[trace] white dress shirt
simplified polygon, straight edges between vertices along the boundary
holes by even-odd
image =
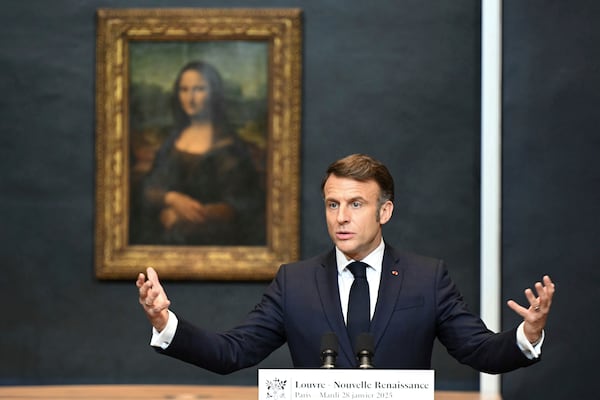
[[[340,299],[344,320],[347,321],[347,314],[350,290],[354,279],[352,272],[346,267],[354,261],[360,261],[368,265],[366,272],[367,280],[369,285],[370,305],[370,317],[372,318],[374,313],[377,301],[380,282],[383,257],[385,246],[382,240],[379,246],[362,260],[357,260],[347,259],[345,255],[336,247],[336,258],[338,273],[338,282]]]

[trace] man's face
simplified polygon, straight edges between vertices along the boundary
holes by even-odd
[[[377,247],[382,240],[381,225],[385,224],[391,217],[393,209],[393,203],[387,200],[380,208],[378,204],[380,192],[378,184],[373,180],[362,182],[347,178],[341,178],[331,174],[325,183],[323,191],[325,203],[326,220],[329,234],[335,245],[350,259],[361,260]]]

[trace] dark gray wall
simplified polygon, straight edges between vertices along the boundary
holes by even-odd
[[[300,7],[304,10],[304,29],[301,232],[302,257],[307,257],[331,248],[323,221],[323,211],[318,188],[323,171],[332,160],[352,152],[367,152],[387,163],[397,179],[398,197],[396,216],[386,229],[386,239],[397,246],[445,258],[470,304],[478,311],[478,276],[479,6],[477,1],[396,2],[330,1],[175,1],[22,1],[4,5],[1,20],[2,115],[1,186],[2,237],[0,255],[4,272],[0,291],[10,304],[4,319],[9,328],[1,333],[0,383],[121,383],[150,382],[255,384],[255,368],[223,377],[159,356],[148,347],[149,327],[138,306],[133,282],[98,282],[93,275],[95,10],[101,7],[197,6]],[[165,284],[176,312],[194,321],[220,329],[235,325],[258,300],[267,283],[172,282]],[[477,388],[477,374],[437,350],[435,360],[440,388]],[[291,365],[285,348],[267,360],[263,366],[285,367]]]
[[[366,152],[386,162],[397,179],[398,197],[394,219],[385,230],[386,239],[398,247],[445,258],[466,299],[478,313],[479,67],[479,2],[474,0],[448,1],[204,1],[23,1],[4,4],[0,18],[0,170],[0,298],[4,304],[0,337],[0,384],[87,383],[134,383],[255,384],[257,371],[250,369],[222,377],[156,354],[148,347],[149,327],[138,307],[134,282],[97,281],[93,274],[95,10],[102,7],[194,6],[199,7],[301,7],[304,11],[304,32],[301,231],[302,257],[329,249],[318,186],[323,171],[331,160],[355,151]],[[598,163],[592,156],[592,128],[599,126],[591,113],[594,98],[593,85],[581,84],[598,73],[597,64],[558,62],[564,53],[545,44],[544,33],[561,37],[539,14],[548,12],[551,21],[558,21],[564,6],[532,8],[509,2],[507,9],[514,36],[506,35],[507,65],[505,166],[504,297],[521,297],[522,289],[546,271],[556,275],[561,291],[541,365],[504,376],[504,390],[516,399],[532,387],[549,399],[556,393],[543,385],[568,375],[589,346],[571,353],[572,364],[562,368],[559,349],[574,348],[586,334],[583,317],[591,321],[590,332],[599,326],[596,314],[571,312],[592,304],[597,291],[598,273],[591,269],[592,241],[598,238],[597,217]],[[224,329],[238,322],[259,298],[267,282],[166,282],[175,311],[198,323]],[[477,374],[453,361],[439,348],[434,358],[439,388],[469,389],[477,387]],[[284,347],[260,366],[283,367],[291,365]],[[549,87],[533,79],[542,69],[549,78],[564,77],[566,83]],[[570,13],[569,28],[577,29],[579,16],[591,24],[594,15]],[[507,328],[518,322],[508,311],[503,322]],[[564,108],[571,110],[570,118],[558,120]],[[569,48],[582,48],[575,36]],[[578,326],[577,332],[566,334],[567,326]],[[573,122],[578,132],[563,132]],[[568,92],[570,79],[578,84]],[[526,97],[519,92],[530,84]],[[571,304],[570,296],[583,297]],[[546,58],[536,58],[542,48]],[[541,222],[551,220],[551,230]]]
[[[504,297],[509,298],[522,290],[525,282],[539,279],[542,273],[550,273],[557,282],[558,290],[547,332],[548,338],[544,346],[543,361],[534,367],[504,375],[503,390],[506,399],[542,397],[557,399],[590,399],[598,397],[596,383],[599,351],[595,345],[600,324],[600,314],[596,309],[600,301],[600,274],[598,266],[600,237],[600,133],[600,91],[600,27],[600,3],[591,0],[569,2],[504,0],[504,112],[503,285]],[[503,317],[504,326],[510,326],[517,321],[509,309]]]

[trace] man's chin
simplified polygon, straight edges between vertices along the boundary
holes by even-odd
[[[356,249],[352,245],[349,240],[338,240],[337,242],[336,240],[336,245],[340,251],[346,255],[347,256],[352,258],[351,255],[356,253]]]

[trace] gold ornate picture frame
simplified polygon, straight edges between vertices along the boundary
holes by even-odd
[[[299,206],[301,86],[301,11],[297,9],[101,9],[97,11],[96,90],[96,171],[95,270],[98,279],[132,279],[150,265],[165,279],[246,280],[267,280],[272,278],[281,263],[297,260],[299,256]],[[218,185],[229,186],[229,199],[243,209],[251,201],[235,196],[260,187],[256,192],[262,194],[259,211],[253,212],[254,219],[236,220],[230,225],[245,233],[234,237],[211,231],[201,239],[169,240],[158,234],[147,234],[172,226],[165,223],[161,209],[146,214],[146,183],[167,151],[162,150],[177,131],[169,133],[172,116],[168,101],[175,103],[183,65],[199,59],[214,66],[222,78],[224,102],[234,116],[231,130],[235,138],[222,141],[224,149],[233,141],[250,155],[242,178],[222,179]],[[205,169],[210,182],[202,191],[217,190],[215,177],[222,173],[223,168]],[[249,165],[256,168],[257,183],[244,181]],[[223,155],[213,157],[228,165]],[[225,224],[212,224],[218,232]],[[210,82],[209,96],[215,96]]]

